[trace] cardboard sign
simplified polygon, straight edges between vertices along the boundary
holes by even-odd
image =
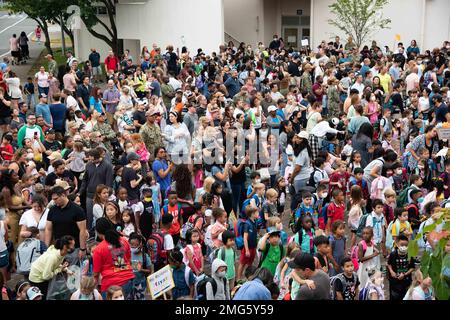
[[[309,44],[309,43],[308,39],[305,39],[301,40],[301,45],[304,46],[308,46]]]
[[[165,267],[147,277],[147,282],[149,290],[150,290],[151,298],[155,299],[175,287],[173,279],[171,267],[169,265]]]

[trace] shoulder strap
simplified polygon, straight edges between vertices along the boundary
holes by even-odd
[[[188,287],[190,286],[189,282],[190,274],[191,269],[186,265],[185,267],[184,278],[185,276],[185,281]]]

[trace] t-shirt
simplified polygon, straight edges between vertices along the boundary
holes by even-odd
[[[435,112],[436,114],[436,120],[438,123],[441,122],[446,122],[446,114],[449,113],[449,109],[445,103],[441,103],[441,105],[437,108]]]
[[[378,76],[380,79],[380,84],[383,88],[384,92],[389,92],[389,85],[392,81],[391,76],[387,73],[386,73],[383,75],[379,74]]]
[[[161,184],[160,185],[161,191],[165,192],[170,185],[171,183],[171,174],[169,173],[166,177],[162,178],[160,177],[158,173],[161,169],[164,171],[166,171],[168,167],[167,161],[163,160],[164,161],[159,160],[155,160],[152,165],[153,173],[156,178],[157,183]]]
[[[73,186],[74,181],[75,177],[74,177],[73,173],[68,170],[65,170],[61,176],[57,175],[56,172],[52,172],[49,174],[47,176],[45,180],[45,185],[48,186],[54,186],[56,182],[57,179],[60,179],[69,183],[69,185]]]
[[[195,284],[195,278],[193,273],[192,270],[189,270],[188,283],[186,283],[186,278],[185,274],[186,270],[186,266],[182,265],[179,269],[172,269],[173,280],[175,285],[175,286],[172,290],[172,297],[174,301],[180,297],[190,295],[190,286]]]
[[[178,204],[177,204],[174,206],[167,205],[167,213],[172,215],[173,217],[173,221],[171,226],[169,230],[169,232],[172,236],[175,235],[179,234],[180,232],[181,227],[179,219],[181,218],[182,210],[182,209],[178,207]]]
[[[264,267],[271,271],[272,275],[275,275],[276,269],[278,264],[282,259],[284,255],[283,249],[282,251],[279,245],[275,246],[269,245],[271,244],[267,244],[265,245],[270,247],[269,248],[266,256],[261,265],[261,267]],[[261,258],[262,259],[263,257],[263,252]]]
[[[55,205],[48,211],[47,221],[52,222],[52,231],[54,239],[58,239],[66,235],[70,235],[74,237],[75,241],[75,247],[79,247],[79,230],[77,222],[86,221],[86,215],[82,208],[70,201],[63,209]]]
[[[311,290],[308,286],[301,286],[294,300],[330,300],[330,278],[325,272],[321,270],[317,270],[315,274],[308,279],[314,281],[316,288]]]
[[[131,266],[133,270],[133,272],[135,276],[135,280],[145,280],[145,273],[141,271],[138,271],[138,266],[139,262],[141,264],[141,268],[150,269],[151,269],[151,261],[149,255],[145,253],[145,265],[144,262],[144,258],[142,253],[131,253]]]
[[[133,120],[137,120],[139,124],[144,125],[146,122],[145,112],[143,111],[135,111],[133,114]]]
[[[244,225],[243,230],[243,234],[248,233],[248,247],[249,249],[256,248],[257,246],[257,232],[256,223],[249,219]]]
[[[394,272],[399,274],[402,273],[406,273],[409,269],[414,268],[414,260],[412,259],[408,260],[408,256],[406,255],[402,256],[398,254],[398,250],[396,248],[395,250],[391,252],[388,258],[387,264],[391,267]],[[390,282],[394,282],[403,281],[403,283],[406,283],[411,282],[411,275],[409,275],[402,280],[395,279],[391,278],[390,272],[388,272],[388,278]]]
[[[134,278],[133,270],[131,266],[131,252],[129,244],[125,238],[120,238],[121,247],[117,248],[113,246],[104,240],[93,250],[93,273],[100,273],[102,277],[101,286],[101,291],[104,292],[112,285],[116,285],[120,286],[125,284],[130,280]]]
[[[61,132],[65,130],[65,124],[66,114],[67,110],[64,104],[58,103],[54,104],[51,104],[49,107],[53,121],[53,128],[57,131],[61,131]]]
[[[294,181],[309,179],[310,175],[311,174],[313,169],[311,168],[310,159],[307,149],[308,148],[304,148],[298,155],[295,160],[295,166],[301,166],[301,169],[296,176],[295,175]]]
[[[355,299],[356,292],[356,288],[358,288],[359,284],[359,280],[357,274],[355,273],[354,272],[350,278],[348,277],[344,274],[342,274],[345,280],[346,285],[344,289],[343,284],[343,283],[340,278],[337,278],[335,284],[335,288],[336,292],[341,292],[343,296],[343,299],[348,301],[349,300],[351,301]]]
[[[336,220],[340,220],[344,221],[344,216],[345,206],[344,204],[340,205],[336,205],[336,203],[335,202],[331,202],[327,209],[327,213],[328,219],[330,219],[332,225]]]
[[[129,200],[135,200],[139,199],[139,188],[138,186],[134,188],[131,187],[131,181],[134,180],[138,180],[138,177],[136,171],[132,168],[126,166],[123,170],[122,175],[122,177],[121,186],[127,189],[128,195]]]
[[[222,247],[218,252],[217,257],[223,260],[227,265],[227,274],[226,276],[228,280],[233,279],[235,276],[235,264],[236,254],[233,248],[228,248]],[[224,257],[224,259],[221,258]]]

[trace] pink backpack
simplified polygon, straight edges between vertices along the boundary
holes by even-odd
[[[351,252],[350,257],[354,265],[354,270],[355,272],[358,271],[359,267],[359,243],[361,244],[362,244],[363,250],[363,256],[367,248],[367,243],[363,240],[362,240],[356,245],[351,248]],[[373,246],[373,241],[372,244]]]

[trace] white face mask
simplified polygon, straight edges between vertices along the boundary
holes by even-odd
[[[226,271],[220,271],[222,272],[218,272],[217,275],[219,278],[222,278],[226,276]]]
[[[407,253],[408,247],[404,246],[402,246],[398,248],[399,253],[403,255]]]
[[[324,199],[328,196],[328,193],[326,192],[324,193],[322,193],[321,198]]]
[[[396,172],[397,175],[402,175],[402,169],[397,169]]]
[[[123,295],[116,297],[111,300],[125,300]]]

